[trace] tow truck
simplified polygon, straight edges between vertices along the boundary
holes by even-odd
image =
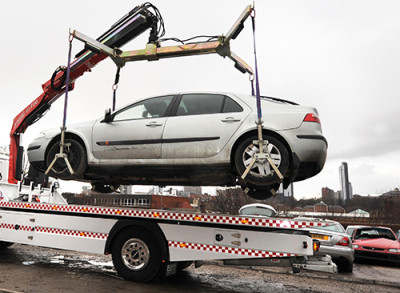
[[[85,43],[85,49],[78,53],[75,60],[65,68],[61,67],[55,71],[51,79],[42,85],[43,93],[30,104],[15,118],[11,131],[8,183],[0,183],[0,249],[15,243],[102,254],[111,254],[114,266],[119,274],[127,280],[143,282],[149,281],[159,276],[171,274],[193,262],[199,266],[203,260],[223,260],[228,263],[249,265],[249,261],[256,261],[257,265],[285,263],[295,270],[302,268],[324,270],[330,272],[337,272],[336,266],[328,261],[323,264],[307,263],[305,259],[313,255],[313,251],[318,248],[318,241],[313,240],[307,232],[297,228],[321,226],[322,222],[298,221],[288,219],[251,217],[176,211],[114,207],[69,205],[59,192],[55,183],[49,187],[35,186],[32,181],[29,186],[21,184],[21,166],[23,151],[20,138],[27,127],[42,117],[52,104],[62,95],[73,89],[75,80],[91,69],[99,62],[109,57],[120,67],[130,61],[147,60],[152,61],[163,58],[215,53],[233,60],[237,69],[253,74],[252,68],[230,50],[229,41],[237,36],[243,26],[243,22],[253,11],[253,6],[248,5],[226,36],[221,36],[215,41],[162,48],[157,41],[163,30],[161,17],[156,7],[148,2],[133,9],[96,40],[76,31],[70,32],[70,44],[75,37]],[[149,42],[143,50],[123,52],[120,47],[150,28]],[[59,159],[66,159],[62,155],[63,146],[61,141]]]

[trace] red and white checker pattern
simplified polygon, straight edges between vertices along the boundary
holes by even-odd
[[[88,206],[66,205],[59,205],[40,203],[6,202],[0,202],[0,207],[5,207],[32,210],[41,210],[56,211],[82,214],[111,215],[146,218],[154,218],[167,220],[212,223],[252,226],[279,228],[302,228],[327,225],[326,223],[320,222],[297,221],[289,219],[250,218],[235,216],[230,216],[206,214],[181,213],[165,211],[161,211],[134,209],[124,209]]]
[[[44,227],[35,227],[35,231],[39,233],[45,233],[63,235],[70,236],[74,236],[92,238],[103,239],[107,239],[108,235],[109,234],[103,233],[88,232],[82,231],[64,229],[60,229]]]
[[[62,229],[43,227],[18,225],[18,232],[19,231],[33,231],[39,233],[55,234],[60,235],[73,236],[90,238],[101,239],[106,239],[108,238],[108,234],[104,233],[100,233],[83,231],[74,230]],[[0,229],[4,229],[17,230],[16,227],[17,225],[4,223],[0,223]]]
[[[278,257],[287,257],[296,256],[295,254],[291,254],[285,253],[275,252],[259,250],[255,250],[239,248],[224,246],[208,245],[204,244],[192,243],[173,241],[168,241],[169,247],[185,249],[199,250],[218,253],[222,253],[238,255],[253,257],[265,258]]]
[[[17,230],[17,225],[4,223],[0,223],[0,229],[10,229],[15,230],[28,231],[32,231],[32,228],[34,228],[30,226],[18,225],[18,229]]]

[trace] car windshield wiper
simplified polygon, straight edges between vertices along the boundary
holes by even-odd
[[[283,99],[272,97],[265,96],[261,96],[262,100],[263,99],[269,100],[277,102],[290,104],[293,105],[300,105],[294,102]]]

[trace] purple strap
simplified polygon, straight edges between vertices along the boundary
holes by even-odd
[[[63,126],[64,129],[66,125],[67,109],[68,101],[68,97],[70,78],[70,68],[71,60],[72,42],[73,38],[72,35],[70,35],[69,40],[69,46],[68,59],[67,68],[66,75],[67,73],[66,80],[65,96],[64,107]]]
[[[256,91],[257,111],[259,122],[261,122],[262,115],[261,106],[261,101],[259,83],[258,71],[257,60],[256,47],[255,28],[255,11],[253,8],[253,12],[251,16],[252,20],[253,34],[254,57],[255,57],[255,77]],[[254,92],[253,90],[253,94],[254,96]]]

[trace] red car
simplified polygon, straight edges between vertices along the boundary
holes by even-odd
[[[351,236],[353,243],[353,247],[355,254],[355,260],[374,260],[400,264],[400,241],[392,229],[386,227],[366,226],[348,226],[345,232]]]

